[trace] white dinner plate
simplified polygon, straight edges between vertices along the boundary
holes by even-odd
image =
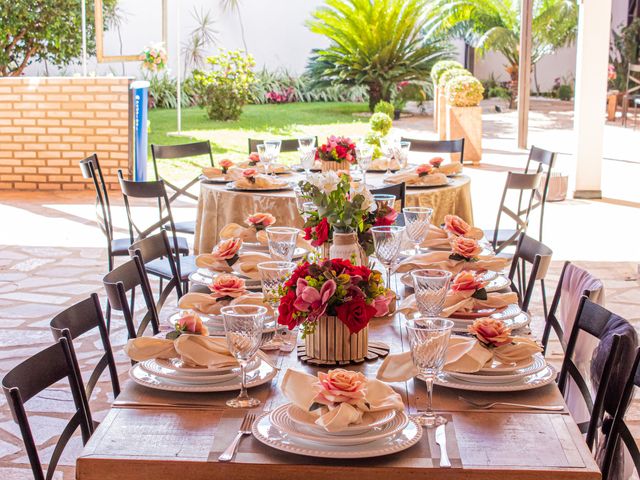
[[[191,393],[237,391],[241,386],[239,376],[224,382],[203,385],[199,384],[189,385],[156,375],[150,373],[143,369],[140,364],[135,364],[129,371],[130,378],[136,383],[143,386],[154,389],[168,391],[187,392]],[[248,374],[246,386],[249,388],[261,385],[269,382],[277,375],[277,370],[261,359],[259,367]]]
[[[504,364],[495,360],[493,360],[491,364],[484,366],[480,371],[483,375],[488,375],[492,374],[501,375],[515,372],[516,370],[528,368],[533,364],[534,360],[534,356],[528,358],[514,364]]]
[[[206,177],[205,175],[201,175],[200,179],[203,183],[218,184],[224,184],[228,183],[232,181],[231,179],[227,179],[224,175],[213,177]]]
[[[309,430],[328,435],[355,435],[370,431],[373,427],[378,427],[391,421],[396,415],[396,411],[391,409],[385,411],[373,412],[368,412],[363,415],[362,423],[350,425],[344,430],[332,433],[328,432],[322,427],[314,424],[318,417],[290,403],[287,412],[293,423]]]
[[[295,423],[288,414],[289,405],[282,405],[271,412],[270,418],[272,425],[290,436],[323,445],[335,445],[349,446],[358,445],[372,442],[376,440],[394,435],[403,430],[406,426],[409,420],[408,416],[403,412],[398,413],[388,422],[376,428],[358,434],[348,435],[333,435],[323,430],[311,429]]]
[[[533,374],[518,378],[511,382],[507,383],[483,383],[469,382],[462,380],[444,372],[436,378],[435,384],[444,387],[472,391],[505,392],[530,390],[542,387],[555,381],[556,375],[555,369],[550,365],[546,365],[543,369]]]
[[[206,268],[198,268],[196,271],[190,274],[189,279],[192,283],[198,284],[206,286],[210,285],[214,281],[215,277],[222,273],[210,270]],[[236,274],[237,276],[245,280],[245,285],[248,290],[261,290],[261,283],[259,279],[252,279],[242,275]]]
[[[348,449],[343,446],[321,444],[304,440],[287,434],[281,431],[271,423],[270,413],[263,413],[254,423],[252,427],[252,433],[258,441],[275,449],[295,454],[314,457],[350,459],[375,457],[393,454],[407,449],[416,444],[422,438],[422,428],[410,419],[404,429],[395,435],[386,437],[368,443],[350,446]]]
[[[205,367],[188,365],[178,358],[173,358],[169,359],[160,359],[148,360],[145,362],[155,362],[156,366],[144,366],[156,369],[153,373],[159,374],[157,369],[163,369],[162,372],[172,372],[177,375],[202,376],[206,377],[223,375],[237,372],[238,366],[228,367],[230,366],[220,367]],[[247,364],[247,371],[253,370],[259,366],[260,358],[258,355]]]
[[[504,325],[514,331],[516,331],[529,325],[531,321],[531,317],[525,312],[524,312],[517,307],[520,312],[513,316],[507,315],[510,318],[502,318],[496,317],[497,313],[489,317],[494,318],[498,318],[504,321]],[[449,318],[454,322],[454,326],[451,332],[458,333],[467,333],[467,327],[471,325],[474,321],[472,318],[471,320]]]
[[[482,276],[482,280],[490,282],[485,288],[488,293],[495,292],[502,290],[508,287],[511,283],[508,277],[500,273],[489,271]],[[407,287],[413,288],[413,283],[410,271],[409,273],[402,274],[401,283]]]
[[[228,373],[212,374],[190,374],[179,370],[168,368],[158,364],[155,359],[140,362],[141,367],[147,372],[157,376],[169,379],[179,383],[191,385],[200,385],[224,382],[234,378],[238,376],[238,370],[229,370]]]
[[[445,371],[450,376],[467,382],[487,384],[511,383],[525,376],[534,374],[544,369],[547,364],[544,358],[541,354],[537,354],[532,357],[532,362],[526,368],[522,368],[509,372],[493,372],[487,375],[483,372],[471,373],[466,373]]]
[[[263,188],[256,188],[258,187],[250,188],[246,188],[238,187],[235,181],[226,184],[226,187],[228,190],[242,192],[276,192],[290,190],[292,189],[292,186],[287,182],[277,184],[269,187]]]

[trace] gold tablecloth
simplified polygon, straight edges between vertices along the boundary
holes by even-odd
[[[273,214],[277,219],[277,225],[302,227],[303,223],[296,206],[295,195],[292,190],[279,192],[242,192],[228,190],[225,185],[217,184],[201,183],[197,214],[194,247],[195,254],[210,252],[218,240],[219,231],[226,225],[233,222],[240,224],[251,214],[259,211]],[[407,188],[406,206],[427,206],[434,209],[433,221],[439,225],[447,214],[456,214],[469,223],[473,225],[473,218],[470,187],[470,178],[464,175],[453,177],[451,184],[443,187],[423,189]],[[383,186],[384,174],[371,174],[367,174],[367,183],[375,188]],[[285,177],[294,183],[304,177],[296,174]]]

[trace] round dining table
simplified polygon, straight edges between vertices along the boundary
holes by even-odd
[[[200,191],[197,212],[194,246],[194,254],[208,253],[219,240],[219,232],[230,223],[244,224],[246,218],[256,212],[270,213],[276,217],[278,225],[302,228],[303,222],[297,207],[294,189],[271,192],[240,191],[229,189],[226,184],[202,182],[200,184]],[[424,206],[433,208],[433,223],[441,224],[446,214],[456,214],[467,222],[473,224],[470,184],[470,177],[463,175],[459,175],[449,179],[449,184],[439,187],[407,188],[406,193],[405,206]],[[367,173],[367,185],[373,190],[389,185],[384,183],[385,173]],[[304,179],[304,174],[292,173],[282,177],[293,185]]]

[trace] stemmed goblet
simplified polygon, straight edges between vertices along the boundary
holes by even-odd
[[[309,149],[298,148],[298,150],[300,157],[300,163],[302,167],[305,171],[306,178],[309,179],[311,171],[315,161],[316,153],[317,149],[313,147]]]
[[[424,379],[427,387],[427,409],[413,418],[421,425],[430,428],[445,424],[447,419],[434,413],[432,406],[433,383],[441,371],[445,361],[445,356],[453,324],[450,320],[442,318],[421,318],[406,322],[406,327],[409,339],[412,361],[420,373],[420,377]]]
[[[412,277],[417,308],[422,316],[435,317],[441,313],[452,276],[451,272],[435,269],[422,269],[411,272]]]
[[[266,230],[268,242],[268,246],[270,254],[273,259],[289,262],[292,260],[296,248],[297,238],[300,231],[296,228],[288,227],[267,227]]]
[[[363,183],[366,187],[366,177],[367,171],[371,164],[373,155],[373,146],[365,143],[361,143],[356,146],[356,159],[359,167],[362,173]]]
[[[408,163],[409,154],[411,146],[411,141],[400,141],[399,144],[398,152],[400,168],[402,169],[407,167]]]
[[[258,144],[256,147],[259,158],[261,163],[264,164],[265,172],[268,175],[270,168],[271,157],[267,150],[266,144]]]
[[[415,253],[416,255],[420,253],[420,245],[427,237],[429,231],[433,209],[428,207],[423,207],[417,206],[415,207],[406,207],[402,209],[404,218],[407,236],[415,245]]]
[[[280,300],[280,291],[295,269],[297,265],[292,262],[278,261],[259,262],[257,266],[260,276],[264,301],[270,305],[274,311],[275,326],[276,334],[272,340],[262,345],[262,349],[269,350],[282,349],[283,346],[287,347],[291,347],[291,342],[287,342],[284,336],[287,330],[286,325],[282,328],[277,322],[277,313]]]
[[[253,358],[259,349],[262,338],[264,320],[267,310],[264,306],[248,305],[234,305],[222,307],[221,311],[223,318],[227,346],[230,352],[239,363],[241,372],[241,389],[238,397],[227,401],[227,406],[234,408],[252,408],[260,405],[260,400],[249,397],[246,388],[246,366]]]
[[[273,162],[277,162],[280,153],[281,145],[281,140],[268,140],[264,142],[266,153],[269,158],[268,163],[268,168]],[[269,170],[265,173],[269,174]]]
[[[406,227],[400,226],[378,226],[371,228],[376,256],[378,260],[387,269],[387,286],[391,289],[391,271],[394,263],[397,258],[401,248],[403,233]]]

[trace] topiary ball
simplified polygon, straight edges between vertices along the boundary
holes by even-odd
[[[386,136],[392,126],[392,120],[390,116],[385,113],[377,112],[372,115],[370,119],[370,127],[373,131],[377,132],[382,136]]]
[[[445,96],[447,103],[452,106],[463,107],[477,106],[483,98],[484,88],[479,80],[472,76],[458,76],[449,80],[446,85]]]
[[[394,106],[389,102],[382,100],[376,104],[376,105],[374,109],[374,113],[382,113],[386,114],[390,117],[393,117],[394,113]]]
[[[473,76],[468,70],[464,69],[450,69],[443,72],[440,76],[438,86],[440,89],[444,89],[449,80],[456,77],[461,76]]]
[[[430,74],[433,82],[436,86],[439,82],[440,76],[446,71],[452,69],[464,69],[463,65],[456,61],[448,60],[443,60],[435,63],[431,70]]]

